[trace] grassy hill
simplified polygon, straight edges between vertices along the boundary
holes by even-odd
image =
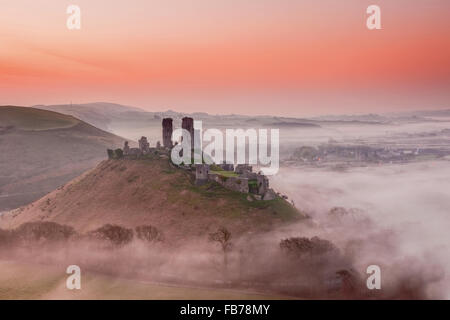
[[[124,140],[119,137],[101,130],[71,116],[39,109],[11,106],[0,106],[0,212],[26,204],[38,199],[48,192],[69,181],[86,170],[93,167],[106,156],[106,147],[121,146]]]
[[[105,160],[95,168],[27,207],[16,210],[0,219],[0,228],[12,228],[29,221],[51,221],[72,226],[80,232],[92,230],[108,223],[121,225],[127,227],[135,227],[139,225],[150,224],[161,230],[169,242],[183,241],[187,238],[204,237],[221,226],[225,226],[236,235],[267,230],[281,223],[300,219],[304,216],[281,197],[271,201],[248,200],[246,194],[230,191],[215,183],[196,187],[189,172],[172,166],[167,158],[156,156],[143,160]]]
[[[94,102],[96,103],[61,105],[40,105],[34,106],[35,108],[57,112],[72,116],[96,127],[107,131],[111,123],[119,118],[127,118],[127,114],[139,114],[144,113],[144,110],[138,108],[120,105],[118,104],[102,102]],[[134,116],[138,118],[140,116]]]
[[[32,108],[26,108],[9,106],[5,106],[0,108],[1,115],[0,124],[5,130],[13,128],[26,131],[39,131],[55,129],[71,128],[80,123],[78,119],[54,112],[45,112],[41,110]]]

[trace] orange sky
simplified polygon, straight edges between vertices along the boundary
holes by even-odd
[[[149,110],[204,111],[214,113],[276,114],[300,116],[327,113],[366,112],[450,108],[450,0],[320,0],[130,0],[126,1],[86,0],[16,0],[2,3],[0,9],[0,104],[24,105],[107,101],[139,106]],[[382,30],[370,31],[366,28],[366,7],[377,3],[382,9]],[[79,4],[82,15],[82,30],[71,31],[66,28],[66,9],[69,4]]]

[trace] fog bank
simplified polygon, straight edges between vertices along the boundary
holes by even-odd
[[[374,167],[354,168],[344,171],[334,171],[327,169],[301,168],[282,168],[277,176],[272,177],[271,184],[277,190],[293,199],[297,207],[306,211],[323,226],[322,233],[327,234],[329,239],[338,243],[348,243],[354,239],[364,239],[364,250],[360,251],[356,258],[361,263],[372,263],[386,266],[384,276],[391,276],[395,273],[397,278],[403,273],[421,274],[430,281],[440,279],[428,289],[439,291],[442,298],[450,298],[450,281],[445,271],[450,264],[449,236],[450,222],[450,161],[434,161],[428,162]],[[331,207],[357,208],[353,211],[360,222],[369,219],[370,225],[345,221],[337,225],[330,222],[328,213]]]

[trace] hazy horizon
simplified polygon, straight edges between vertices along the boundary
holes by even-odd
[[[185,114],[205,113],[212,116],[232,115],[252,117],[253,116],[262,117],[266,116],[271,117],[276,117],[299,118],[306,117],[311,118],[325,116],[349,116],[380,115],[380,116],[406,112],[408,113],[432,111],[445,111],[450,110],[450,107],[434,108],[427,109],[421,108],[408,110],[390,111],[374,112],[366,111],[344,112],[340,112],[337,110],[333,113],[304,114],[294,115],[281,115],[273,113],[265,113],[249,114],[244,112],[228,113],[202,111],[198,110],[183,111],[173,107],[154,109],[149,109],[139,105],[131,105],[126,103],[122,103],[109,101],[84,101],[86,102],[75,103],[71,102],[67,103],[53,104],[40,103],[28,105],[14,105],[20,107],[38,108],[41,106],[68,106],[72,105],[77,106],[84,106],[92,104],[116,104],[121,106],[140,109],[145,112],[156,113],[173,112]],[[11,104],[2,104],[0,106],[13,105]]]
[[[106,101],[139,106],[147,110],[176,110],[181,112],[236,113],[294,116],[353,113],[373,113],[450,108],[450,22],[448,18],[450,3],[442,0],[376,1],[381,9],[382,30],[368,30],[366,26],[366,9],[373,1],[275,1],[271,0],[257,1],[199,1],[194,4],[178,0],[117,2],[80,0],[76,3],[81,9],[81,30],[68,30],[66,26],[68,2],[19,0],[2,6],[0,24],[0,35],[4,44],[0,53],[0,93],[3,104],[21,105],[81,103],[87,101]]]

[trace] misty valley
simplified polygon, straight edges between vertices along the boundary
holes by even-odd
[[[0,261],[0,297],[34,299],[160,298],[219,299],[292,299],[315,298],[348,299],[420,299],[446,296],[449,285],[444,269],[450,262],[447,240],[450,180],[450,112],[441,111],[412,114],[345,116],[307,118],[228,116],[166,112],[149,112],[117,105],[100,103],[84,106],[39,106],[35,108],[0,107],[0,131],[1,172]],[[233,167],[225,163],[188,165],[170,162],[170,141],[163,141],[161,123],[172,118],[170,130],[182,127],[188,118],[202,121],[204,129],[217,128],[216,132],[225,132],[227,128],[272,128],[280,130],[280,166],[277,174],[265,177],[257,164]],[[71,264],[81,269],[81,290],[66,289],[66,269]],[[369,270],[379,270],[375,285],[368,285],[374,276]],[[207,170],[206,176],[199,169]]]

